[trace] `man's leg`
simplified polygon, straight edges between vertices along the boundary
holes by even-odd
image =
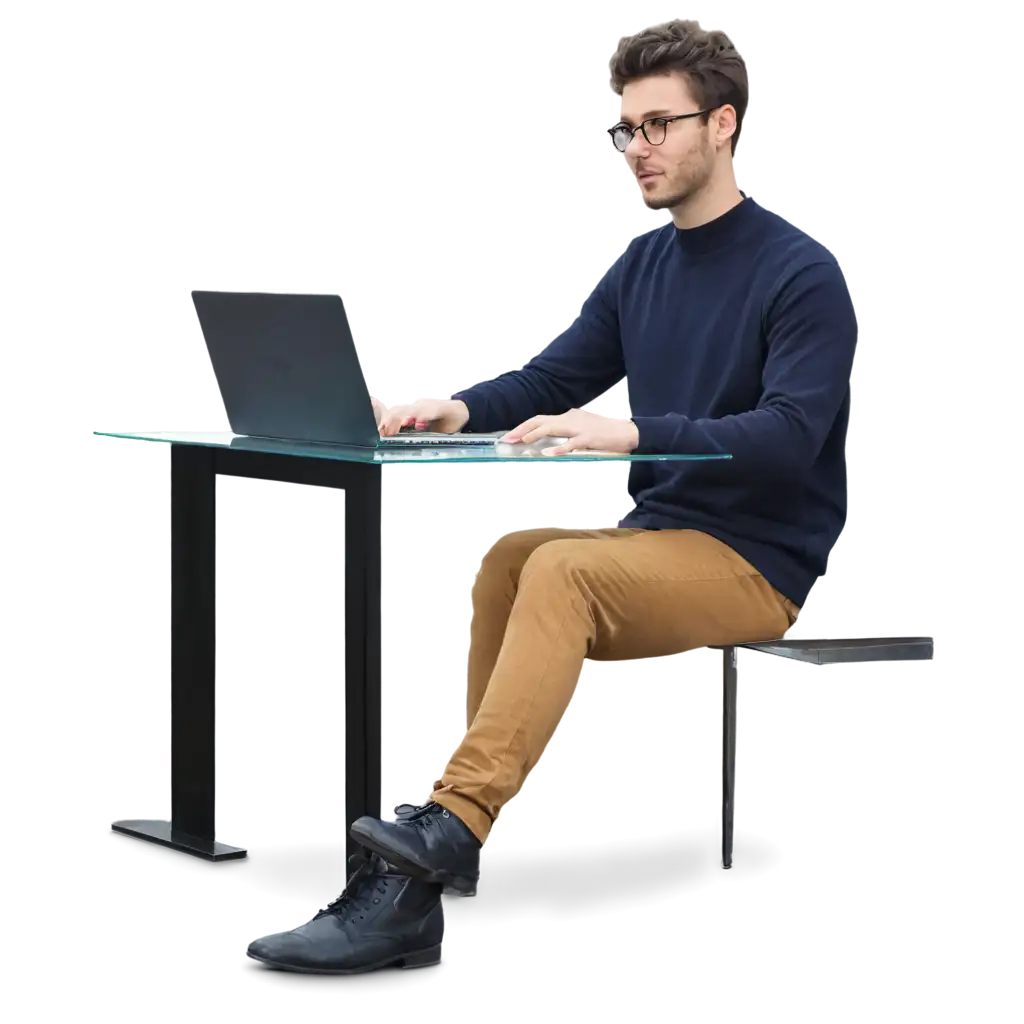
[[[484,557],[472,590],[473,615],[471,621],[467,679],[467,729],[471,727],[484,696],[504,640],[507,623],[512,610],[523,566],[537,548],[550,541],[576,539],[608,539],[632,535],[643,531],[628,528],[580,529],[539,528],[510,533],[497,541]]]
[[[434,789],[431,800],[451,812],[483,843],[502,806],[516,794],[545,748],[574,691],[584,659],[615,660],[664,656],[710,645],[739,643],[783,637],[800,610],[770,585],[755,568],[724,543],[695,530],[632,531],[621,537],[548,539],[538,545],[525,560],[518,575],[504,634],[495,657],[496,630],[483,628],[471,674],[475,692],[484,691],[466,735]],[[494,623],[512,592],[511,578],[503,590],[496,572],[486,603],[494,609]],[[495,660],[485,688],[480,682],[490,654]]]
[[[356,856],[349,862],[352,872],[344,894],[319,913],[311,921],[291,931],[272,934],[250,943],[248,955],[279,968],[304,971],[350,972],[393,962],[406,968],[439,962],[443,933],[442,884],[423,880],[421,871],[409,875],[371,852],[367,857]],[[474,611],[469,666],[468,716],[470,725],[482,698],[503,640],[523,565],[538,546],[552,539],[589,538],[626,535],[637,531],[616,529],[599,531],[546,529],[512,533],[498,542],[485,557],[473,591]],[[451,891],[467,891],[465,884]]]

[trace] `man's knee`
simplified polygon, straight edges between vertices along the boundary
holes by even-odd
[[[581,579],[590,573],[593,567],[595,549],[590,544],[576,539],[554,539],[535,548],[526,560],[521,572],[522,579],[536,576]]]
[[[549,540],[550,531],[538,529],[511,532],[495,542],[483,558],[474,585],[474,595],[479,596],[495,585],[504,590],[509,584],[517,586],[520,575],[525,564],[537,548]]]
[[[608,569],[608,554],[603,545],[595,544],[595,539],[610,532],[633,533],[638,531],[577,531],[560,528],[537,528],[509,533],[497,541],[484,557],[474,585],[474,598],[495,593],[495,586],[507,595],[509,585],[514,596],[526,575],[539,573],[567,578],[587,590],[591,581]]]

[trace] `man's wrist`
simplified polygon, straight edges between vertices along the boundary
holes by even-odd
[[[451,400],[458,410],[458,416],[462,416],[462,422],[460,426],[460,429],[466,425],[470,418],[470,411],[468,406],[462,399],[451,399]]]
[[[627,419],[622,422],[628,425],[631,431],[631,447],[629,448],[629,452],[633,452],[639,447],[640,441],[639,429],[633,419]]]

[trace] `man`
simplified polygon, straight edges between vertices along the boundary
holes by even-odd
[[[426,399],[388,409],[375,401],[382,436],[408,425],[448,432],[509,430],[505,440],[530,442],[542,436],[568,437],[550,456],[583,448],[646,453],[731,453],[732,460],[632,463],[628,481],[635,507],[616,527],[600,530],[535,529],[506,535],[485,556],[474,586],[468,677],[467,733],[424,804],[399,806],[393,823],[363,816],[350,831],[366,850],[341,897],[305,926],[253,942],[248,955],[286,969],[340,972],[437,963],[443,930],[441,891],[473,895],[479,874],[479,853],[502,806],[516,794],[548,743],[574,691],[584,659],[655,658],[700,647],[781,637],[791,627],[846,521],[845,442],[857,324],[844,278],[831,252],[737,189],[732,160],[748,99],[745,64],[723,32],[703,32],[695,21],[673,21],[622,40],[611,62],[613,90],[621,96],[621,122],[609,131],[650,210],[669,209],[672,222],[634,239],[589,296],[576,321],[525,367],[443,399]],[[580,409],[626,376],[633,418],[610,419]]]

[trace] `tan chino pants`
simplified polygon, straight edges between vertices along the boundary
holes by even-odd
[[[646,530],[627,528],[572,530],[551,528],[515,532],[500,539],[485,556],[474,585],[468,675],[467,732],[429,798],[457,814],[483,843],[502,806],[516,795],[548,743],[575,690],[584,659],[617,660],[659,657],[707,646],[780,638],[794,624],[800,609],[771,586],[750,563],[723,542],[696,530]]]

